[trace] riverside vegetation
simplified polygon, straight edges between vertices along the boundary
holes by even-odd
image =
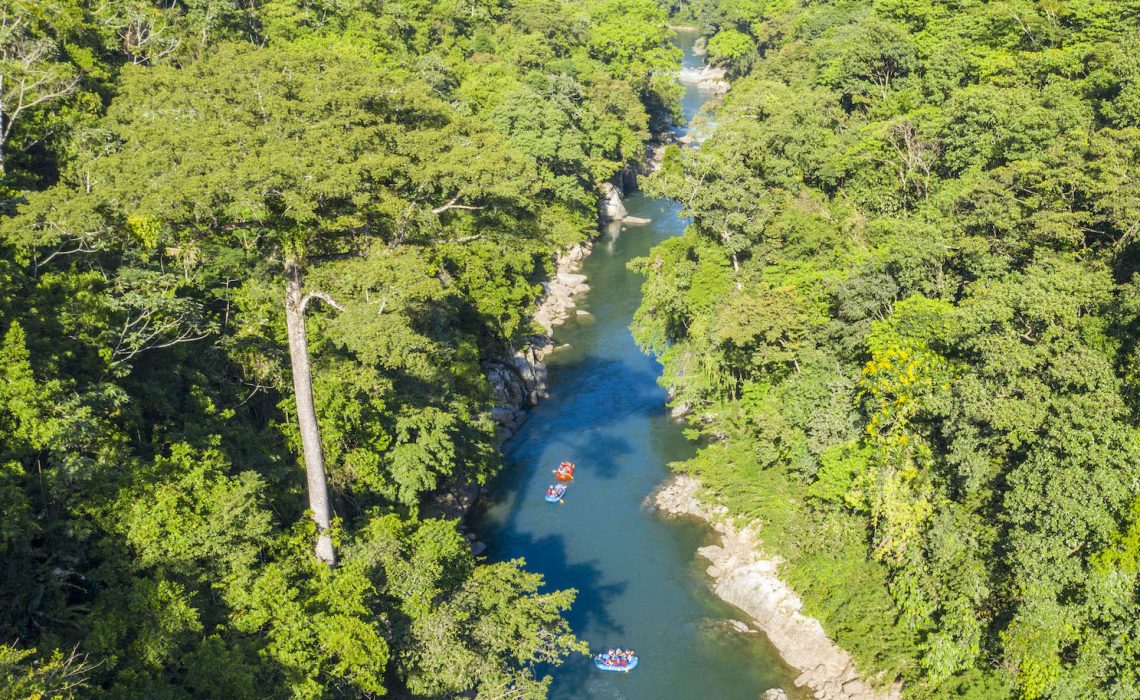
[[[681,200],[693,224],[632,265],[648,277],[634,332],[644,348],[659,355],[678,411],[687,410],[692,432],[707,441],[697,458],[682,464],[738,517],[759,521],[764,545],[787,560],[781,571],[834,638],[855,655],[861,673],[888,683],[900,678],[911,697],[1140,698],[1140,349],[1140,4],[1130,1],[839,0],[835,2],[702,0],[674,10],[708,36],[708,55],[736,78],[716,117],[717,129],[698,151],[669,150],[651,190]]]
[[[650,0],[406,2],[63,0],[8,0],[0,4],[0,553],[0,697],[296,698],[397,696],[543,698],[549,681],[534,668],[585,651],[561,617],[575,591],[549,589],[520,562],[477,562],[454,521],[431,516],[436,496],[491,475],[499,466],[484,362],[505,355],[535,332],[529,319],[556,251],[587,239],[596,226],[596,186],[642,156],[645,139],[675,107],[677,49],[670,43],[664,10]]]

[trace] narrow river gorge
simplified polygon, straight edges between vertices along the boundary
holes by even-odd
[[[628,645],[638,653],[642,665],[631,674],[599,673],[586,658],[577,657],[555,670],[551,698],[706,698],[755,700],[773,686],[791,690],[795,672],[780,661],[763,634],[740,632],[731,621],[745,616],[713,595],[698,548],[715,540],[715,533],[695,521],[668,520],[644,504],[647,497],[670,476],[669,463],[690,457],[694,449],[682,434],[683,425],[668,415],[665,391],[656,383],[661,367],[637,349],[629,328],[639,301],[642,278],[627,269],[627,263],[683,229],[678,203],[631,194],[624,200],[630,216],[651,219],[649,225],[612,227],[597,240],[582,269],[592,290],[578,300],[578,308],[587,312],[555,330],[555,344],[564,346],[547,359],[550,398],[534,409],[521,431],[503,446],[508,467],[489,490],[490,498],[474,526],[490,545],[488,555],[497,560],[525,558],[528,569],[542,573],[550,587],[578,589],[578,598],[568,617],[576,634],[595,650]],[[574,461],[579,469],[562,505],[545,503],[543,492],[552,481],[551,468],[564,459]],[[688,86],[682,107],[687,120],[696,115],[710,96]],[[692,52],[693,34],[681,34],[685,69],[692,70],[702,63]]]

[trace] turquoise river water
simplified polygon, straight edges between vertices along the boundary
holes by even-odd
[[[491,498],[473,525],[489,545],[489,556],[496,560],[525,557],[528,569],[543,573],[550,588],[577,588],[578,597],[568,617],[575,633],[595,650],[631,646],[640,656],[640,666],[629,674],[598,672],[587,657],[574,657],[561,667],[541,670],[554,676],[551,697],[558,700],[575,698],[755,700],[769,687],[791,688],[792,671],[780,661],[762,634],[739,634],[724,622],[744,614],[714,597],[696,549],[715,540],[710,530],[699,522],[666,518],[643,505],[647,496],[671,475],[667,464],[690,457],[694,449],[682,434],[682,424],[668,416],[665,391],[657,384],[661,366],[636,348],[629,328],[640,297],[641,276],[629,271],[625,264],[683,229],[678,203],[631,194],[625,202],[631,216],[651,218],[653,223],[601,235],[583,267],[592,289],[579,299],[579,308],[591,312],[555,330],[555,343],[570,345],[548,357],[550,398],[534,409],[521,431],[504,446],[507,469],[488,490]],[[542,500],[554,466],[564,459],[577,463],[577,474],[561,506]],[[683,103],[686,119],[695,116],[708,97],[689,87]],[[690,49],[695,35],[680,35],[687,69],[701,65]]]

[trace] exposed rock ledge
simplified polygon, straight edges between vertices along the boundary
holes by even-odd
[[[698,552],[711,562],[707,572],[715,579],[714,589],[718,596],[748,614],[759,629],[766,634],[785,662],[801,672],[794,682],[797,687],[806,687],[822,700],[899,700],[902,688],[897,684],[886,691],[877,690],[857,675],[851,656],[828,637],[819,621],[802,614],[802,601],[778,576],[779,559],[766,559],[759,554],[759,542],[753,527],[736,528],[722,506],[707,506],[699,501],[700,482],[691,476],[679,476],[670,480],[652,496],[655,505],[665,513],[694,516],[706,521],[723,536],[721,544],[703,547]]]

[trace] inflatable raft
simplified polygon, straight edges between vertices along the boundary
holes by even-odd
[[[614,672],[628,672],[638,666],[638,656],[626,657],[619,657],[624,661],[624,665],[612,664],[606,664],[607,660],[610,658],[608,654],[600,654],[594,657],[595,666],[601,671]]]
[[[547,502],[554,503],[561,501],[567,489],[566,485],[558,484],[544,497]]]
[[[558,481],[564,482],[573,480],[575,471],[575,467],[572,463],[564,462],[552,471],[555,477]]]

